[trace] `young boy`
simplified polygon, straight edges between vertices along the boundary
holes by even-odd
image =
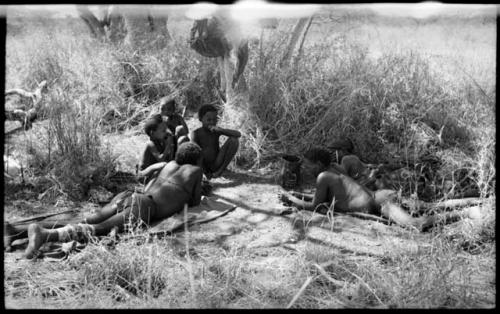
[[[182,116],[176,112],[176,103],[174,99],[168,99],[167,97],[163,97],[160,101],[161,109],[161,115],[165,117],[166,124],[171,133],[175,135],[176,139],[176,145],[178,146],[184,142],[189,141],[188,134],[189,131],[186,123]]]
[[[84,219],[83,223],[75,224],[69,224],[64,227],[55,229],[46,229],[35,223],[28,225],[28,235],[29,243],[24,256],[29,259],[36,256],[39,249],[45,242],[80,240],[88,239],[90,235],[100,236],[108,234],[111,230],[123,231],[126,223],[129,222],[149,225],[154,222],[167,218],[182,210],[186,204],[193,206],[199,205],[201,198],[201,192],[202,170],[198,165],[201,159],[201,149],[197,144],[187,142],[180,146],[173,161],[156,163],[144,170],[142,174],[157,173],[155,177],[146,187],[143,193],[135,192],[123,200],[116,201],[120,194],[116,196],[114,200],[100,211]]]
[[[198,117],[202,124],[202,126],[192,132],[190,139],[201,147],[203,158],[202,167],[207,179],[215,178],[220,176],[226,168],[237,152],[239,146],[239,142],[238,138],[242,135],[239,131],[235,130],[222,128],[216,125],[218,121],[217,110],[213,105],[208,104],[201,107],[198,112]],[[228,137],[225,143],[219,148],[219,139],[221,135]]]
[[[149,136],[149,140],[144,151],[139,169],[142,171],[151,165],[160,162],[173,160],[175,152],[174,147],[175,144],[173,135],[167,129],[167,124],[162,119],[160,113],[148,119],[144,127],[145,133]]]

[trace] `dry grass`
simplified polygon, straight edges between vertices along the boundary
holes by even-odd
[[[495,272],[494,243],[485,243],[481,254],[471,255],[466,253],[444,234],[436,233],[428,243],[422,243],[410,250],[395,250],[388,241],[385,255],[378,257],[366,257],[339,255],[321,245],[308,244],[303,251],[291,251],[278,247],[261,256],[252,250],[236,246],[229,248],[199,244],[190,241],[190,230],[179,236],[148,240],[140,237],[141,231],[130,229],[129,234],[135,236],[133,240],[122,241],[111,247],[99,242],[90,243],[84,251],[70,256],[66,261],[54,263],[48,261],[26,262],[16,265],[7,265],[5,274],[7,307],[48,308],[300,308],[476,308],[491,307],[495,300],[490,275]],[[403,231],[405,237],[412,237],[412,231]]]
[[[426,152],[436,156],[440,162],[433,168],[412,167],[414,172],[429,179],[436,187],[432,198],[443,197],[442,181],[460,182],[466,177],[474,181],[482,197],[495,194],[495,73],[494,24],[453,24],[437,23],[417,26],[369,25],[343,28],[314,24],[299,66],[284,70],[277,67],[285,43],[286,26],[269,33],[263,43],[252,42],[250,59],[245,73],[249,89],[250,100],[248,109],[226,108],[223,123],[241,125],[244,135],[239,156],[240,164],[261,166],[279,152],[298,153],[313,144],[325,144],[348,136],[355,142],[357,154],[366,162],[381,162],[397,155],[404,159],[419,158]],[[278,248],[265,258],[257,258],[251,250],[195,245],[185,237],[121,242],[112,250],[100,243],[92,243],[82,252],[63,262],[25,262],[5,267],[5,294],[7,307],[50,308],[329,308],[379,307],[383,308],[494,307],[495,291],[488,274],[495,273],[495,217],[492,204],[481,224],[452,226],[413,253],[393,251],[381,260],[340,257],[322,247],[311,245],[303,253]],[[173,34],[178,44],[137,56],[119,47],[98,43],[87,36],[84,25],[75,21],[63,31],[49,22],[39,27],[26,23],[19,31],[8,33],[6,51],[6,88],[32,88],[42,80],[49,80],[49,91],[41,115],[50,118],[24,146],[30,164],[26,174],[33,179],[45,177],[58,193],[85,199],[85,191],[93,184],[102,184],[107,174],[117,168],[117,160],[102,141],[103,132],[119,137],[122,132],[141,132],[142,121],[156,110],[159,97],[176,93],[180,103],[194,113],[201,104],[215,100],[215,61],[202,58],[189,49],[183,36]],[[418,192],[417,177],[413,177],[405,192]],[[181,21],[172,28],[187,32],[185,21]],[[438,132],[444,126],[441,142],[436,141]],[[101,119],[110,111],[114,112],[109,119]]]

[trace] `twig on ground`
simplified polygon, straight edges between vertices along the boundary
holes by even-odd
[[[343,281],[337,280],[330,277],[325,270],[325,269],[316,263],[314,263],[313,266],[315,266],[324,277],[329,281],[335,285],[340,286],[344,286],[345,284],[345,282]]]
[[[292,307],[305,290],[310,283],[312,281],[313,277],[308,277],[300,289],[287,306],[287,309]]]
[[[380,299],[373,290],[363,279],[346,268],[341,265],[337,265],[342,268],[347,272],[359,280],[374,296],[377,300],[382,306],[386,306]]]

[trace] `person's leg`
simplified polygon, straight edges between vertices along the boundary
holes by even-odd
[[[384,189],[382,190],[378,190],[374,192],[373,193],[373,197],[376,203],[380,206],[384,203],[388,201],[390,201],[394,202],[397,200],[398,196],[396,191],[388,189]]]
[[[187,130],[182,125],[178,125],[175,130],[175,134],[177,138],[179,138],[183,136],[187,136],[188,134]]]
[[[96,224],[104,221],[114,215],[119,211],[126,207],[127,203],[131,201],[131,195],[134,193],[131,191],[125,191],[118,194],[107,204],[101,209],[95,213],[84,218],[83,223],[92,224]]]
[[[219,177],[222,173],[227,167],[235,155],[239,147],[239,142],[238,138],[230,137],[226,141],[220,150],[215,162],[213,177]]]
[[[190,141],[187,130],[181,125],[180,125],[176,127],[175,133],[177,141],[177,147],[179,147],[182,143]]]
[[[83,240],[87,239],[91,236],[100,236],[105,235],[116,228],[120,231],[124,230],[124,226],[129,220],[133,223],[142,222],[149,224],[150,218],[154,216],[156,206],[152,199],[147,196],[142,194],[134,193],[130,198],[130,205],[104,221],[97,224],[70,224],[64,227],[53,229],[46,229],[37,224],[31,224],[28,228],[28,234],[29,244],[25,251],[25,257],[29,259],[33,258],[38,250],[44,243],[57,241],[62,242],[66,242],[74,240]]]
[[[31,259],[36,256],[39,249],[44,243],[57,241],[64,242],[68,242],[74,240],[80,240],[86,238],[88,239],[89,235],[94,235],[95,231],[93,225],[83,224],[70,224],[64,227],[53,229],[46,229],[38,224],[34,223],[28,226],[28,238],[29,242],[24,254],[24,258]]]
[[[432,216],[424,217],[426,216],[418,217],[413,217],[408,213],[399,205],[391,201],[388,201],[381,205],[381,214],[385,217],[401,226],[412,226],[416,228],[421,231],[425,228],[434,223],[435,218]]]
[[[103,221],[98,224],[94,225],[96,236],[104,235],[111,231],[112,229],[117,228],[119,233],[124,230],[125,224],[129,223],[136,224],[140,224],[144,223],[149,226],[156,211],[156,205],[152,199],[146,195],[138,193],[133,193],[130,203],[127,203],[127,207],[120,212]]]

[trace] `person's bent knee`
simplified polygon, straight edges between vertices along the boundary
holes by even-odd
[[[386,202],[390,202],[390,201],[394,202],[397,200],[398,196],[397,192],[393,190],[387,189],[383,189],[385,190],[379,190],[374,192],[374,196],[373,196],[376,203],[380,205],[384,204]]]
[[[238,148],[239,146],[239,139],[235,137],[231,137],[227,139],[228,145],[232,146],[230,147],[234,147]]]
[[[186,135],[184,136],[180,136],[177,141],[177,146],[179,146],[184,143],[187,142],[191,141],[190,140],[188,136]]]
[[[175,131],[175,135],[179,138],[182,136],[187,136],[188,134],[188,133],[185,127],[181,125],[180,125],[176,127]]]

